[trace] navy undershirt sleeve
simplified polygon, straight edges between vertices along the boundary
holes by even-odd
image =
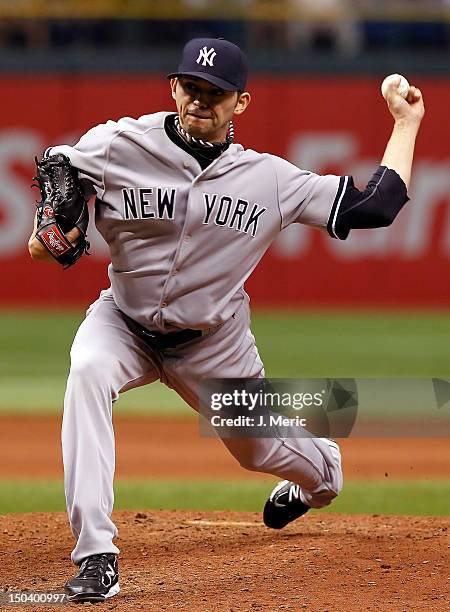
[[[346,239],[351,229],[359,229],[383,227],[390,225],[405,204],[409,200],[405,183],[395,171],[384,166],[380,166],[372,176],[365,189],[361,191],[355,187],[351,176],[341,176],[339,186],[330,214],[327,226],[327,230],[331,236],[342,240]]]

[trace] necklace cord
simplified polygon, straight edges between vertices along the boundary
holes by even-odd
[[[174,121],[175,127],[180,136],[189,144],[198,145],[205,148],[219,148],[232,143],[234,139],[234,126],[232,121],[230,121],[228,132],[225,142],[215,143],[209,142],[192,136],[187,133],[181,125],[179,115],[176,115]]]

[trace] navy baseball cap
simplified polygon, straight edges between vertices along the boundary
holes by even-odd
[[[185,46],[183,50],[182,60],[176,72],[168,74],[167,79],[182,76],[189,76],[201,78],[227,91],[245,91],[248,72],[248,65],[246,57],[238,46],[222,38],[196,38],[189,41]]]

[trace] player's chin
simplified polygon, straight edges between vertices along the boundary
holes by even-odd
[[[187,130],[191,135],[195,137],[194,132],[204,133],[210,131],[213,126],[213,122],[212,118],[206,117],[200,117],[193,115],[188,115],[186,118]]]
[[[199,128],[195,127],[191,127],[188,131],[189,134],[195,138],[199,138],[204,140],[208,140],[214,136],[215,130],[212,130],[211,127],[204,129]]]

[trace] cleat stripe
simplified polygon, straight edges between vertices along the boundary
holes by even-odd
[[[279,482],[273,490],[270,496],[270,501],[273,501],[274,496],[278,493],[280,489],[281,489],[289,483],[290,481],[285,480],[280,482]]]

